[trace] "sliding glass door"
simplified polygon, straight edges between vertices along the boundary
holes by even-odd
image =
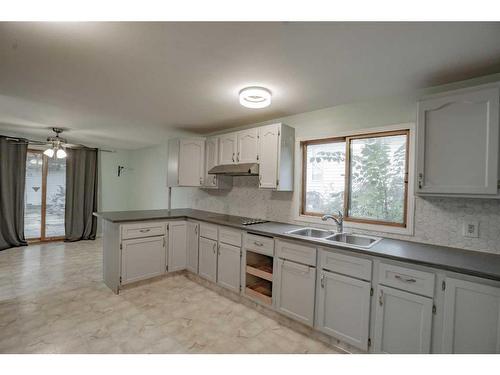
[[[66,159],[49,158],[43,155],[42,151],[34,150],[28,150],[26,174],[25,199],[25,238],[28,240],[35,240],[46,241],[64,238],[65,197],[66,185]]]

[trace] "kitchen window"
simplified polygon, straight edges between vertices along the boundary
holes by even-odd
[[[406,227],[408,184],[408,150],[409,130],[394,131],[307,141],[302,142],[303,164],[301,215],[310,216],[321,216],[327,213],[342,212],[346,221],[373,224]],[[317,170],[321,170],[321,178],[318,178]]]

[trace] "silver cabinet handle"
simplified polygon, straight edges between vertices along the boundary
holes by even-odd
[[[239,162],[240,151],[239,153],[238,151],[237,156],[237,162]]]
[[[214,174],[213,179],[213,183],[215,186],[216,182],[216,177]]]
[[[259,186],[263,185],[262,184],[262,176],[259,175]]]
[[[204,178],[200,177],[200,185],[204,184],[203,183],[203,179]]]
[[[323,274],[322,273],[320,281],[321,283],[321,287],[324,288],[325,286],[325,275]]]
[[[380,290],[379,301],[379,305],[382,306],[383,306],[383,299],[384,293],[383,295],[383,290]]]
[[[254,241],[254,243],[255,245],[260,247],[264,246],[264,244],[260,242],[256,241]]]
[[[163,238],[163,246],[165,249],[166,245],[166,241],[164,236]]]
[[[219,256],[220,254],[220,243],[217,247],[218,251],[217,252]]]
[[[410,283],[415,283],[417,280],[413,278],[405,278],[400,275],[396,274],[394,277],[398,280],[403,282]]]
[[[423,173],[419,173],[418,176],[418,185],[419,189],[422,189],[423,181]]]
[[[259,155],[257,153],[256,158],[257,162],[259,159]]]
[[[233,151],[232,157],[232,161],[235,162],[235,154]]]
[[[142,233],[146,233],[150,231],[150,229],[140,229],[139,231]]]
[[[195,233],[197,236],[198,232],[198,225],[196,225],[195,228]]]
[[[215,255],[216,251],[216,245],[214,242],[213,248],[213,252]]]

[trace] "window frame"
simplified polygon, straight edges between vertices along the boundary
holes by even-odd
[[[410,143],[411,136],[410,129],[406,128],[404,129],[392,130],[369,132],[352,135],[319,139],[305,140],[300,142],[302,154],[302,169],[301,194],[299,215],[307,217],[320,217],[327,213],[306,212],[307,176],[307,146],[310,145],[324,144],[338,142],[345,142],[345,174],[343,215],[346,222],[392,227],[408,229],[408,215],[409,183]],[[406,137],[405,158],[404,191],[403,214],[403,223],[398,223],[385,221],[359,218],[349,216],[349,208],[350,190],[351,182],[350,178],[351,170],[350,156],[352,140],[383,137],[390,136],[396,136],[403,135]]]

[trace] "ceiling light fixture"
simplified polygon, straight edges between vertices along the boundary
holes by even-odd
[[[48,137],[47,140],[50,145],[43,153],[45,155],[50,158],[54,157],[54,155],[59,159],[67,158],[67,154],[64,149],[63,145],[67,141],[64,139],[59,137],[59,134],[62,133],[63,129],[57,128],[52,128],[56,135],[55,137]]]
[[[263,87],[254,86],[243,88],[239,93],[239,101],[241,105],[248,108],[252,108],[256,109],[261,108],[265,108],[271,104],[271,99],[272,95],[270,91]]]

